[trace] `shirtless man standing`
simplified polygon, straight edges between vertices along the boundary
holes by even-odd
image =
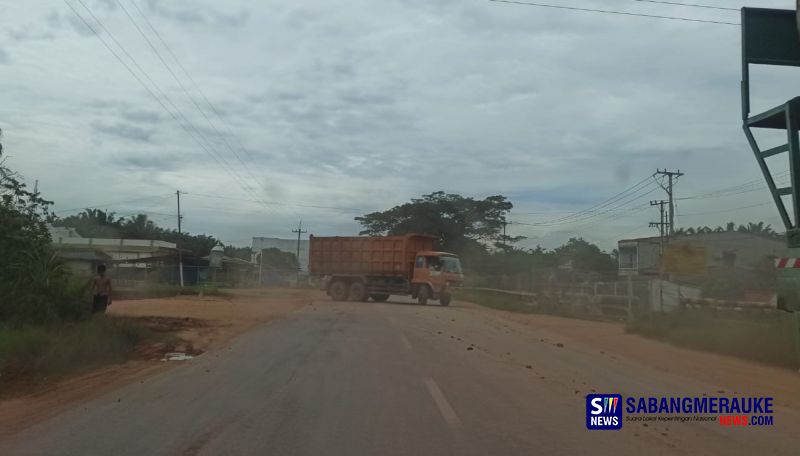
[[[111,279],[105,276],[106,266],[100,263],[97,268],[97,275],[94,277],[92,286],[93,298],[92,313],[104,313],[106,309],[111,303],[111,299],[110,295],[112,290]]]

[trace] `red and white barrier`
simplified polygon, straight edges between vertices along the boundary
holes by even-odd
[[[775,260],[775,267],[779,269],[800,269],[800,259],[796,258],[779,258]]]

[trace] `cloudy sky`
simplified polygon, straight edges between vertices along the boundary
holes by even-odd
[[[617,239],[655,233],[646,225],[659,217],[646,203],[667,196],[649,176],[659,167],[686,172],[676,186],[678,226],[696,226],[760,220],[781,226],[741,130],[739,86],[740,76],[740,27],[534,7],[481,0],[214,1],[182,0],[31,0],[2,2],[0,20],[0,121],[8,164],[55,202],[55,210],[64,216],[85,207],[101,207],[123,215],[146,211],[159,225],[175,226],[175,190],[183,192],[184,229],[216,235],[227,243],[248,245],[252,236],[289,237],[300,218],[314,235],[355,234],[359,228],[352,217],[438,190],[479,197],[503,193],[515,203],[510,233],[528,236],[527,245],[554,246],[577,234],[612,249]],[[738,12],[660,5],[628,0],[549,0],[553,4],[738,23]],[[756,69],[754,110],[772,107],[800,93],[800,69]],[[792,8],[794,0],[752,0],[750,6]],[[633,187],[627,194],[590,212],[580,212]],[[741,7],[728,0],[703,0],[707,5]],[[775,162],[776,174],[786,170],[782,162]]]

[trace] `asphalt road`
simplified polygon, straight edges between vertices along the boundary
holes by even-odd
[[[23,432],[0,450],[0,454],[41,455],[211,455],[244,454],[275,455],[541,455],[778,454],[797,454],[800,447],[794,411],[777,410],[775,428],[728,429],[712,423],[625,424],[621,432],[585,430],[585,394],[593,392],[632,394],[714,394],[717,387],[627,361],[594,348],[562,342],[559,336],[510,324],[483,311],[456,306],[448,308],[390,303],[335,303],[319,301],[292,316],[244,334],[222,349],[213,351],[150,378],[96,398]]]

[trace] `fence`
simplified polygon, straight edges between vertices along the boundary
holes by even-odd
[[[540,282],[535,286],[523,274],[506,278],[473,278],[472,283],[501,285],[497,288],[474,286],[465,288],[466,297],[491,307],[520,312],[549,314],[574,318],[585,318],[626,322],[628,330],[677,345],[726,354],[782,366],[800,367],[800,313],[792,314],[779,310],[775,295],[771,293],[744,293],[741,300],[704,298],[701,288],[659,279],[635,277],[606,280],[571,282]],[[527,289],[508,289],[503,287]]]
[[[714,309],[722,317],[728,311],[740,312],[753,310],[763,312],[777,311],[775,298],[759,301],[706,299],[699,288],[665,280],[631,276],[615,280],[570,282],[553,282],[542,279],[540,275],[526,273],[507,276],[477,276],[468,280],[464,289],[485,293],[512,296],[527,303],[531,309],[569,315],[587,315],[625,320],[646,319],[651,315],[698,309]]]
[[[282,286],[295,285],[298,279],[305,279],[295,270],[263,269],[248,267],[220,268],[212,268],[208,266],[183,265],[183,281],[185,286],[210,285],[241,288],[261,286]],[[145,268],[136,268],[117,265],[111,267],[109,273],[117,288],[135,289],[162,286],[178,285],[180,281],[180,271],[178,265],[150,265]]]
[[[587,282],[560,282],[541,281],[532,286],[530,281],[525,282],[526,276],[516,276],[504,281],[494,278],[487,280],[473,280],[472,283],[518,284],[525,283],[520,288],[528,288],[536,291],[523,291],[489,287],[466,286],[463,290],[468,293],[475,293],[487,296],[492,295],[503,297],[517,310],[596,319],[625,320],[641,312],[639,308],[646,302],[649,291],[647,282],[630,278],[623,280]]]

